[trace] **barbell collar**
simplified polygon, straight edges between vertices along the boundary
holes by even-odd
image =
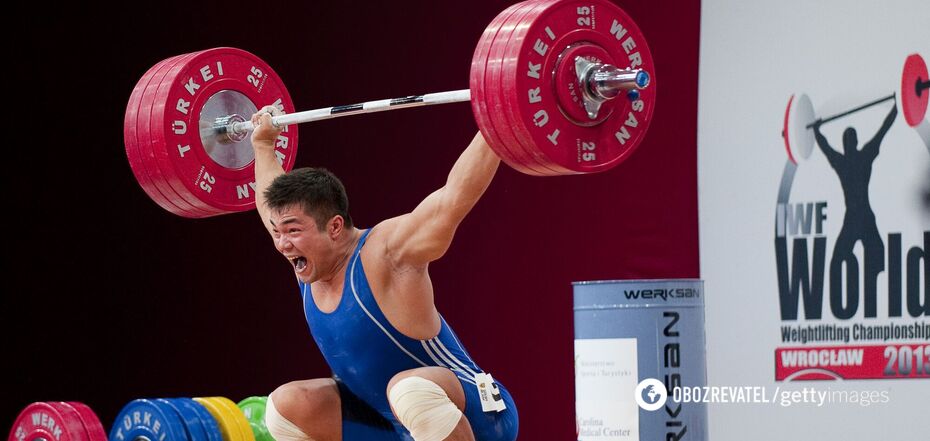
[[[621,93],[629,91],[642,89],[648,86],[650,78],[648,73],[640,69],[621,69],[611,65],[601,65],[593,70],[588,81],[588,86],[593,94],[604,99],[613,99]]]
[[[597,120],[601,105],[605,102],[615,98],[626,91],[628,99],[635,100],[639,98],[639,90],[649,87],[650,75],[642,69],[622,69],[610,64],[595,63],[583,57],[576,57],[574,61],[578,82],[581,87],[583,104],[590,120]]]

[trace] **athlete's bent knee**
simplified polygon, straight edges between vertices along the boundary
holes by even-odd
[[[398,419],[409,431],[415,441],[440,441],[446,438],[455,429],[463,414],[440,386],[433,382],[417,376],[411,376],[398,381],[388,392],[389,401]]]
[[[271,395],[267,400],[265,412],[265,423],[269,432],[276,441],[314,441],[298,427],[279,413],[274,404]]]

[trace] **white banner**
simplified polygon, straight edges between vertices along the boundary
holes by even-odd
[[[930,210],[922,199],[930,184],[930,124],[927,116],[911,121],[929,91],[917,91],[926,76],[914,76],[917,53],[923,66],[930,57],[930,6],[921,1],[852,2],[839,0],[758,2],[703,0],[702,9],[699,97],[699,189],[701,269],[709,296],[706,300],[708,385],[759,385],[770,391],[817,389],[825,395],[843,391],[843,398],[810,403],[773,399],[770,406],[709,405],[711,440],[756,438],[809,440],[924,439],[930,424],[925,415],[930,391],[930,305],[927,268],[930,263]]]

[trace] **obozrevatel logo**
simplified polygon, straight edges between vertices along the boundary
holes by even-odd
[[[660,409],[666,402],[668,394],[666,387],[661,381],[653,378],[649,378],[640,382],[637,386],[634,393],[635,399],[638,405],[643,409],[649,411],[654,411]]]

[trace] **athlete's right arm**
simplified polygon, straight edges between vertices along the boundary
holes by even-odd
[[[271,106],[266,106],[253,115],[251,120],[255,128],[252,133],[251,139],[255,157],[256,207],[263,225],[269,233],[273,235],[273,231],[270,222],[270,213],[265,204],[264,192],[271,184],[274,179],[285,172],[277,159],[275,152],[275,143],[283,128],[275,128],[271,122],[272,114],[279,115],[280,111]]]

